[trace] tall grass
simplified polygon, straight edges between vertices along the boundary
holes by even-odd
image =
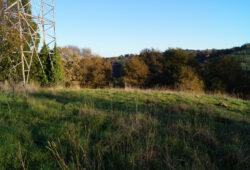
[[[210,169],[250,169],[250,133],[250,102],[238,99],[212,95],[159,91],[154,90],[148,91],[130,89],[125,91],[116,89],[104,90],[83,89],[81,90],[43,90],[29,93],[25,95],[0,94],[0,169],[73,169],[77,170],[84,169]],[[219,104],[224,103],[227,107]]]

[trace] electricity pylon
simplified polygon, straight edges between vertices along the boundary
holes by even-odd
[[[42,63],[39,57],[39,43],[42,39],[42,45],[46,45],[49,47],[55,45],[56,39],[55,23],[55,19],[54,0],[4,0],[5,5],[4,12],[4,18],[5,22],[8,22],[8,27],[19,35],[19,47],[16,51],[12,53],[18,53],[18,63],[13,64],[13,70],[21,66],[23,83],[26,84],[29,82],[30,73],[33,60],[36,56],[40,63],[42,71],[44,71]],[[50,49],[49,51],[50,60],[53,56],[53,52]],[[12,59],[9,60],[12,61]]]

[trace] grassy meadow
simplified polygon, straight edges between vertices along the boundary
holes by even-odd
[[[210,169],[223,169],[227,170],[234,169],[245,170],[250,169],[250,101],[223,96],[182,93],[168,91],[140,90],[125,90],[111,89],[107,90],[95,89],[82,89],[80,90],[41,90],[26,94],[16,95],[0,93],[0,169],[36,169],[40,170],[69,169],[175,169],[191,169],[195,170]]]

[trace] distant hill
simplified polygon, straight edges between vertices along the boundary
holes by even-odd
[[[197,60],[201,62],[202,63],[213,60],[218,57],[222,55],[225,55],[234,56],[240,60],[242,67],[246,72],[250,73],[250,44],[246,44],[240,47],[235,47],[228,49],[218,49],[198,50],[192,50],[186,49],[184,50],[190,53],[190,54],[197,58]],[[135,54],[125,54],[127,55],[122,55],[118,57],[107,58],[110,60],[113,66],[114,73],[114,77],[119,77],[121,73],[121,66],[124,61],[129,58],[133,56]]]
[[[243,69],[249,73],[250,73],[250,48],[247,48],[243,49],[236,51],[233,52],[229,55],[237,57],[240,61]]]
[[[246,44],[240,47],[235,47],[230,49],[226,49],[216,50],[215,49],[209,50],[186,50],[188,51],[197,58],[200,62],[204,62],[210,60],[212,60],[222,55],[227,55],[236,57],[241,63],[243,69],[248,72],[250,73],[250,44]]]

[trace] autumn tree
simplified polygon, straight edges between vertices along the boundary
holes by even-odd
[[[204,87],[204,83],[203,81],[193,68],[188,66],[182,66],[180,71],[178,80],[175,84],[175,89],[178,89],[184,91],[203,91]]]
[[[64,69],[65,77],[65,85],[68,87],[72,85],[72,82],[76,81],[80,82],[82,78],[81,76],[80,69],[80,60],[82,53],[81,55],[81,51],[78,47],[72,46],[69,46],[65,47],[59,48],[59,51],[62,57],[63,69]]]
[[[111,82],[112,78],[112,66],[110,62],[99,56],[91,53],[91,50],[87,49],[83,49],[82,54],[82,58],[80,61],[80,73],[82,78],[81,81],[81,86],[86,87],[91,87],[96,88],[109,86]]]
[[[62,56],[65,75],[65,80],[66,86],[70,86],[75,82],[79,82],[82,88],[83,87],[90,87],[94,88],[105,87],[110,85],[112,81],[112,66],[109,60],[104,59],[99,56],[92,53],[90,49],[80,49],[77,47],[71,46],[67,46],[69,47],[64,47],[59,49]]]
[[[144,62],[143,60],[139,58],[134,56],[123,64],[122,68],[123,74],[123,81],[126,87],[126,85],[137,87],[142,87],[144,86],[146,81],[147,81],[149,71],[148,67]]]

